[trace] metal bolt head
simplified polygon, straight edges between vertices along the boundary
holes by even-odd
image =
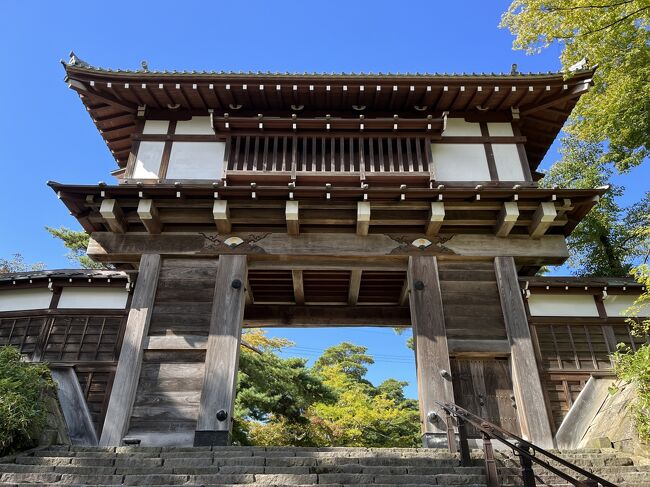
[[[241,289],[242,285],[242,284],[241,280],[237,279],[234,279],[231,284],[232,288],[235,289]]]
[[[427,419],[430,423],[434,424],[437,423],[440,419],[440,418],[439,414],[434,411],[430,411],[427,415]]]
[[[419,291],[423,290],[425,287],[423,281],[419,280],[417,281],[415,281],[414,286],[415,289]]]
[[[227,419],[228,415],[228,413],[224,410],[222,409],[217,412],[216,415],[217,420],[221,421],[225,421]]]

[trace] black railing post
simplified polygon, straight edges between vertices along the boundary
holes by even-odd
[[[497,468],[494,456],[494,453],[490,437],[487,433],[483,432],[482,434],[483,442],[484,459],[485,463],[486,477],[487,477],[486,482],[487,487],[499,487],[498,475]]]
[[[536,483],[532,466],[532,462],[529,455],[530,449],[528,444],[519,442],[517,445],[520,449],[524,451],[519,453],[519,458],[521,475],[524,487],[535,487]]]
[[[457,416],[458,433],[459,439],[459,446],[462,466],[469,466],[471,462],[470,453],[467,436],[467,428],[465,420]]]

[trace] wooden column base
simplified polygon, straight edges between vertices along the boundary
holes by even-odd
[[[230,446],[231,442],[231,436],[229,431],[221,430],[205,430],[201,431],[195,431],[193,446],[195,447],[202,446]]]
[[[425,448],[438,448],[448,449],[448,442],[446,433],[424,433],[422,436],[422,446]]]

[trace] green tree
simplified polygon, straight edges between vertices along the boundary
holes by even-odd
[[[12,451],[16,451],[28,448],[34,445],[46,423],[47,410],[46,395],[51,394],[55,391],[55,387],[46,364],[39,364],[22,361],[20,352],[14,347],[7,346],[0,348],[0,457]]]
[[[66,248],[70,250],[67,256],[70,261],[84,268],[95,269],[107,268],[103,264],[96,262],[86,255],[86,251],[89,241],[89,235],[83,231],[75,231],[62,226],[58,228],[46,227],[45,228],[52,236],[61,240]]]
[[[618,378],[635,385],[637,393],[637,401],[631,405],[638,433],[641,440],[650,444],[650,344],[646,342],[634,351],[629,347],[619,343],[617,352],[613,354],[615,369]],[[647,313],[642,312],[650,309],[650,266],[643,264],[633,270],[636,280],[645,286],[645,290],[626,312],[629,322],[632,326],[632,334],[646,338],[650,335],[650,318],[637,318]],[[646,227],[643,231],[650,234],[650,227]]]
[[[343,373],[349,376],[354,380],[358,381],[362,381],[367,371],[366,365],[374,364],[374,359],[370,356],[366,354],[367,347],[359,346],[346,342],[340,344],[329,348],[325,350],[322,356],[318,358],[314,365],[314,369],[318,372],[321,372],[328,367],[337,365]]]
[[[309,420],[304,416],[307,409],[316,402],[331,402],[335,400],[335,396],[319,377],[306,366],[306,360],[298,358],[282,358],[277,354],[281,349],[293,345],[290,341],[279,338],[268,338],[261,329],[243,333],[243,341],[257,349],[258,352],[242,346],[240,356],[233,439],[240,444],[251,444],[251,430],[256,430],[256,425],[271,423],[285,427],[283,444],[310,446],[311,441],[303,432],[309,430]]]
[[[603,156],[605,160],[615,161],[618,171],[624,171],[638,164],[649,155],[650,121],[650,51],[650,0],[514,0],[502,17],[501,26],[509,29],[515,37],[512,47],[533,54],[554,44],[562,46],[561,61],[565,71],[585,57],[593,65],[598,65],[594,78],[594,87],[580,99],[572,114],[566,132],[584,142],[598,143],[607,142],[607,149]]]
[[[249,423],[250,443],[266,445],[337,446],[414,447],[420,443],[419,416],[417,401],[405,398],[403,390],[406,383],[391,378],[376,387],[366,379],[367,365],[374,362],[364,347],[345,342],[325,350],[312,369],[326,387],[334,394],[334,400],[317,400],[301,412],[303,419],[302,424],[286,415],[269,414],[266,421]]]
[[[0,258],[0,275],[4,274],[20,272],[35,271],[41,270],[45,269],[45,264],[40,262],[33,264],[28,264],[24,261],[24,257],[19,253],[15,253],[10,259],[4,259]]]
[[[650,235],[641,230],[650,226],[650,193],[646,193],[640,201],[626,208],[622,208],[616,201],[625,192],[623,187],[611,185],[609,190],[579,224],[567,241],[570,251],[569,265],[579,275],[624,277],[629,275],[632,268],[645,254],[650,246]],[[606,160],[603,154],[603,148],[598,144],[581,142],[574,138],[569,137],[564,139],[561,149],[562,160],[554,164],[539,184],[544,187],[583,188],[593,188],[610,184],[610,179],[615,171],[614,165]]]

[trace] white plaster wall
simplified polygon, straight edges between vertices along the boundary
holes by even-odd
[[[432,156],[434,165],[435,179],[439,181],[489,181],[490,177],[485,150],[483,144],[432,144]]]
[[[162,155],[164,147],[164,142],[141,141],[140,143],[132,178],[152,179],[157,179],[161,163]]]
[[[128,297],[128,293],[125,288],[75,287],[64,287],[62,291],[57,308],[64,309],[87,309],[91,308],[104,309],[125,309]]]
[[[487,122],[488,132],[490,136],[514,136],[514,132],[513,132],[511,123],[507,122],[508,123],[495,123]]]
[[[630,307],[634,302],[637,296],[629,295],[608,295],[606,299],[603,301],[608,317],[623,317],[623,311]],[[637,316],[646,317],[650,316],[650,304],[641,309],[639,315]]]
[[[462,118],[448,118],[445,131],[443,132],[443,136],[481,136],[481,131],[479,123],[473,123],[467,122]]]
[[[210,116],[196,116],[188,120],[178,121],[175,130],[175,134],[180,135],[214,135],[215,133],[210,123]]]
[[[218,179],[222,177],[222,171],[225,146],[225,142],[173,142],[167,174],[167,179]]]
[[[599,316],[593,295],[567,295],[533,294],[527,299],[531,316],[572,316],[595,317]]]
[[[169,125],[169,121],[163,120],[146,120],[143,130],[143,134],[167,134]]]
[[[497,169],[498,179],[501,181],[525,181],[525,178],[516,144],[492,144],[492,148],[495,160],[495,164]]]
[[[0,292],[0,311],[13,311],[39,309],[45,309],[49,308],[52,296],[52,292],[45,288],[37,289],[21,289],[5,291]]]

